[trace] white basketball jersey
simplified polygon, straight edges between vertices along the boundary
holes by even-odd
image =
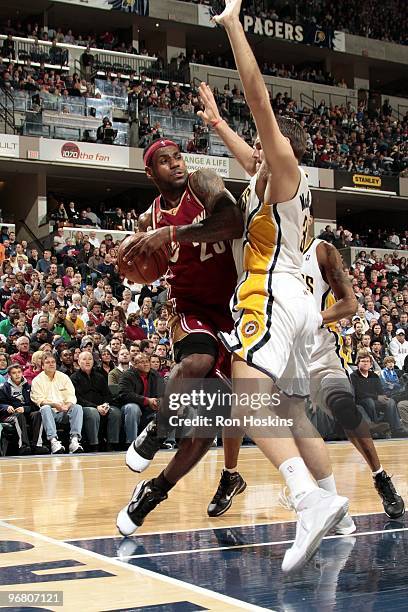
[[[233,252],[239,279],[242,275],[253,274],[287,273],[301,278],[302,254],[305,245],[311,202],[311,196],[306,176],[303,169],[299,167],[300,181],[296,195],[289,201],[275,204],[261,201],[256,194],[255,188],[258,175],[253,176],[248,186],[241,196],[238,203],[244,215],[245,228],[243,236],[233,242]]]
[[[324,241],[320,239],[314,238],[306,247],[303,254],[302,274],[309,289],[313,295],[318,310],[322,311],[328,308],[337,301],[329,285],[323,278],[319,265],[317,255],[317,248]],[[339,339],[334,322],[317,330],[315,334],[315,342],[312,355],[312,359],[323,351],[327,351],[331,349],[339,350]]]

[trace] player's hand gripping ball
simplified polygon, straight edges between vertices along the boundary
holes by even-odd
[[[134,254],[135,248],[139,240],[141,233],[139,232],[125,238],[120,245],[118,253],[118,264],[120,274],[130,281],[135,283],[144,284],[150,284],[165,274],[168,268],[169,252],[167,245],[163,244],[160,248],[149,255],[142,253]]]

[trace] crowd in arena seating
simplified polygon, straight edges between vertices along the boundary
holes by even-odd
[[[270,63],[265,61],[260,63],[260,68],[263,75],[304,81],[333,86],[338,86],[343,88],[348,86],[344,80],[337,82],[331,73],[325,71],[321,65],[316,66],[304,65],[297,67],[292,64],[282,64]],[[206,52],[194,49],[187,55],[187,62],[230,69],[236,69],[235,63],[232,57],[228,58],[225,54],[221,55],[215,55],[210,52]]]
[[[111,50],[126,53],[134,54],[139,52],[133,47],[132,42],[122,40],[121,34],[107,30],[99,35],[91,31],[86,34],[75,32],[70,28],[66,29],[61,27],[55,28],[51,26],[45,27],[36,22],[27,21],[29,22],[14,21],[9,19],[4,23],[0,24],[0,33],[8,36],[7,40],[3,42],[3,56],[11,59],[15,59],[14,44],[12,38],[14,36],[25,38],[31,38],[39,42],[45,41],[50,42],[55,41],[56,43],[74,45]],[[147,55],[147,50],[141,49],[140,54]],[[8,49],[6,56],[4,48]]]
[[[324,98],[314,108],[302,106],[290,97],[286,91],[276,95],[272,101],[275,112],[293,116],[300,120],[308,133],[308,147],[303,164],[346,171],[379,175],[397,174],[408,171],[408,114],[396,120],[389,104],[385,103],[382,108],[375,108],[370,99],[368,103],[361,101],[356,108],[352,102],[332,106]],[[32,59],[27,58],[23,65],[11,62],[14,53],[12,35],[18,33],[37,34],[65,42],[72,42],[73,37],[70,29],[65,35],[60,28],[47,32],[36,25],[13,24],[9,21],[2,29],[9,34],[0,50],[0,83],[12,92],[25,91],[32,95],[33,107],[41,113],[41,94],[50,94],[68,102],[70,97],[98,97],[88,66],[93,54],[87,49],[81,58],[82,72],[69,75],[62,69],[64,64],[60,47],[51,47],[50,54],[55,51],[55,68],[46,68],[43,60],[34,68]],[[111,83],[113,93],[115,87],[128,93],[129,114],[131,118],[137,115],[134,111],[137,104],[140,117],[139,142],[141,147],[152,138],[163,135],[163,129],[157,121],[150,125],[147,110],[152,108],[186,114],[195,114],[200,107],[198,93],[194,85],[182,87],[173,83],[159,85],[156,79],[132,73],[123,78],[107,75],[107,81]],[[222,117],[230,123],[248,142],[252,142],[255,131],[243,94],[236,88],[231,90],[227,84],[222,91],[214,90]],[[264,63],[263,73],[284,77],[308,80],[318,83],[333,84],[333,77],[319,68],[276,65]],[[181,74],[188,61],[220,64],[225,63],[225,58],[208,56],[193,49],[186,60],[182,55],[176,62],[177,71]],[[207,131],[197,127],[199,138],[193,135],[185,148],[190,152],[205,153],[208,142]],[[106,34],[99,38],[100,44],[126,50],[123,43],[119,43]],[[95,36],[89,35],[87,42],[95,43]],[[65,112],[70,112],[69,104],[61,106]],[[343,79],[337,86],[347,86]]]
[[[75,203],[58,206],[52,249],[40,252],[25,241],[17,242],[14,232],[2,227],[0,236],[0,436],[11,436],[10,451],[22,454],[92,451],[125,448],[154,414],[170,371],[174,364],[169,342],[167,293],[168,283],[164,277],[148,287],[121,280],[117,264],[118,244],[108,232],[101,240],[92,228],[98,217],[91,209],[77,212]],[[362,250],[348,271],[359,306],[355,318],[338,322],[342,359],[358,374],[361,365],[378,373],[384,399],[366,396],[363,385],[356,382],[361,397],[359,402],[375,432],[403,436],[408,422],[408,276],[406,259],[391,251],[382,259],[375,250]],[[340,247],[351,233],[339,226],[334,232],[328,225],[320,236]],[[116,226],[132,232],[137,227],[136,213],[117,210]],[[392,230],[388,237],[395,249],[406,246],[408,231],[400,238]],[[64,238],[63,224],[73,226],[74,238]],[[358,246],[359,236],[354,234],[354,241]]]
[[[388,103],[379,109],[361,101],[356,109],[350,101],[346,104],[331,106],[323,98],[315,108],[301,107],[285,92],[276,95],[272,101],[275,112],[296,117],[308,132],[308,147],[303,163],[308,165],[354,172],[362,172],[379,175],[396,174],[403,172],[408,166],[408,115],[396,121],[391,115],[393,111]],[[159,125],[150,125],[146,110],[155,109],[194,115],[201,106],[196,87],[184,87],[172,83],[161,85],[143,75],[137,81],[128,79],[121,83],[117,78],[108,76],[113,91],[116,83],[128,93],[129,112],[137,105],[140,118],[140,146],[144,146],[149,139],[162,136],[163,131]],[[57,69],[47,69],[42,62],[39,67],[33,67],[28,59],[23,67],[0,59],[0,82],[11,91],[26,91],[35,96],[40,111],[41,98],[35,94],[51,94],[69,102],[70,97],[99,96],[95,92],[94,84],[79,74],[66,75]],[[230,89],[227,84],[221,92],[216,88],[214,92],[222,117],[227,121],[249,142],[253,141],[255,130],[242,92],[238,88]],[[196,144],[197,140],[192,137],[189,152],[197,151]]]
[[[402,44],[408,44],[408,20],[405,0],[367,0],[359,5],[351,0],[342,0],[338,2],[331,0],[308,0],[308,2],[292,2],[288,0],[243,0],[243,11],[247,14],[267,19],[294,22],[311,21],[322,27],[370,38]],[[217,14],[221,12],[224,4],[219,0],[183,0],[192,3],[213,6]]]
[[[299,120],[308,133],[308,148],[303,160],[304,164],[312,166],[379,175],[400,173],[408,166],[408,114],[401,120],[394,120],[390,115],[389,105],[385,105],[382,109],[371,108],[366,102],[360,102],[357,108],[350,102],[344,105],[329,106],[323,98],[315,108],[301,107],[286,92],[276,94],[272,102],[275,113],[292,116]],[[201,106],[195,88],[184,91],[178,86],[171,85],[161,88],[140,83],[134,86],[131,95],[137,97],[140,109],[153,108],[177,110],[184,112],[197,112]],[[250,143],[254,140],[255,130],[244,96],[238,88],[230,89],[227,84],[222,92],[214,88],[214,94],[222,117]],[[161,133],[150,126],[148,119],[142,118],[141,123],[142,137],[151,130],[153,137]]]

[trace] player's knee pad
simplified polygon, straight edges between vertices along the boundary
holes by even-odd
[[[335,420],[346,430],[354,430],[359,426],[362,420],[362,416],[359,411],[356,405],[355,400],[352,394],[345,391],[332,391],[329,395],[326,400]]]

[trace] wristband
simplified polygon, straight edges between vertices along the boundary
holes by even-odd
[[[220,118],[221,119],[214,120],[209,123],[211,123],[211,127],[215,129],[218,125],[224,121],[224,119]]]

